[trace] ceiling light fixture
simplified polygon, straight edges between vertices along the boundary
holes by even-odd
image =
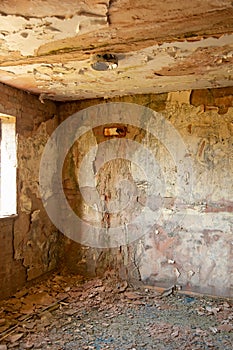
[[[116,55],[114,54],[107,53],[103,54],[98,54],[93,57],[93,62],[91,65],[91,67],[95,70],[99,71],[103,71],[115,69],[118,67],[118,59]]]

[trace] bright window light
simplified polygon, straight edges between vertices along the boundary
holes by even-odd
[[[16,190],[16,170],[17,166],[16,145],[16,119],[15,117],[3,114],[0,114],[0,173],[0,217],[10,216],[17,213]]]

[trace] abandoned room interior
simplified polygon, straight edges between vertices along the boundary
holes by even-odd
[[[231,350],[233,346],[233,61],[233,2],[229,0],[164,0],[79,0],[2,0],[0,4],[0,267],[0,350],[15,349],[193,349],[218,349]]]

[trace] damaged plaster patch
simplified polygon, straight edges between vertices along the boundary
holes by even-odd
[[[127,53],[123,55],[114,53],[118,61],[117,69],[102,72],[93,70],[90,66],[95,55],[87,54],[78,59],[72,58],[66,54],[59,53],[59,61],[57,55],[49,58],[47,63],[38,63],[36,57],[31,65],[25,60],[18,64],[13,62],[3,63],[0,68],[3,82],[17,84],[17,88],[28,89],[28,85],[33,93],[42,93],[44,99],[67,100],[91,98],[105,97],[105,98],[128,94],[149,93],[159,93],[170,91],[178,91],[201,88],[227,86],[233,85],[231,77],[233,73],[232,67],[233,35],[225,35],[219,38],[209,38],[191,42],[179,42],[165,43],[161,45],[154,45],[145,49]],[[23,38],[20,34],[20,41],[16,40],[16,45],[23,45],[23,50],[28,50],[27,38]],[[182,103],[188,102],[188,95],[182,97]],[[197,61],[197,65],[193,64],[195,56]],[[9,43],[5,37],[4,44]],[[62,35],[59,31],[56,35]],[[33,51],[32,46],[28,49]],[[217,63],[220,59],[222,63]]]
[[[31,1],[32,0],[5,0],[0,2],[0,12],[4,15],[12,15],[23,16],[26,18],[31,17],[42,18],[46,16],[61,18],[71,18],[77,14],[81,15],[86,13],[91,14],[94,16],[104,16],[107,11],[107,7],[109,3],[109,0],[102,0],[98,3],[94,0],[77,1],[75,2],[72,0],[65,0],[59,3],[59,7],[57,1],[57,0],[46,0],[46,7],[44,0]]]
[[[22,188],[19,200],[20,200],[20,209],[24,212],[28,214],[31,212],[32,206],[32,202],[30,198],[27,194],[26,191],[28,191],[24,188]]]
[[[60,40],[69,37],[74,37],[74,36],[97,30],[106,26],[107,22],[107,17],[98,16],[94,17],[90,13],[85,15],[76,15],[71,18],[64,18],[62,19],[54,17],[32,18],[28,18],[12,15],[4,16],[0,14],[0,39],[4,40],[5,44],[8,48],[9,51],[19,51],[24,56],[34,55],[40,46],[51,41]]]
[[[32,212],[31,215],[31,222],[32,222],[36,221],[40,219],[39,214],[40,214],[40,210],[36,210]]]
[[[40,159],[43,152],[44,146],[49,136],[46,130],[46,123],[42,123],[38,129],[38,132],[35,137],[29,137],[26,139],[21,140],[21,136],[19,134],[18,141],[18,164],[21,171],[20,175],[21,181],[21,189],[19,195],[19,200],[20,210],[28,214],[31,213],[32,207],[32,200],[30,194],[35,194],[37,198],[40,198],[39,187],[39,171]]]

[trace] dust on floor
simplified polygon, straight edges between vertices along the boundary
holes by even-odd
[[[49,279],[29,288],[23,289],[7,300],[0,302],[0,350],[15,349],[37,349],[68,350],[94,349],[98,350],[107,349],[121,350],[126,349],[156,349],[160,350],[185,349],[216,349],[233,350],[233,301],[229,299],[213,298],[201,296],[193,296],[185,293],[181,294],[171,289],[161,294],[156,289],[143,286],[133,287],[126,282],[117,280],[110,272],[102,279],[96,279],[85,281],[82,276],[53,275]]]

